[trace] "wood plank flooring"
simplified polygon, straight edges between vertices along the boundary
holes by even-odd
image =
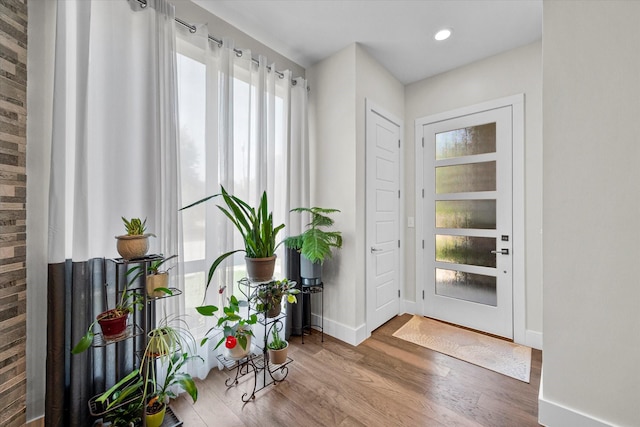
[[[256,394],[255,400],[245,404],[241,400],[242,394],[250,388],[244,380],[237,387],[227,388],[223,383],[230,373],[213,370],[205,381],[198,381],[199,399],[194,405],[184,394],[172,403],[171,407],[186,426],[262,427],[267,426],[413,426],[484,426],[488,427],[511,426],[537,426],[537,403],[542,357],[541,351],[533,350],[531,383],[528,384],[407,342],[391,336],[395,331],[410,319],[411,315],[402,315],[391,320],[376,330],[368,340],[356,347],[351,346],[326,335],[323,344],[317,331],[305,338],[305,344],[300,344],[300,337],[292,337],[290,344],[290,355],[294,360],[286,380],[274,386],[270,386]]]

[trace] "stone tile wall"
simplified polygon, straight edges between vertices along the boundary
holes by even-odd
[[[26,422],[26,124],[27,0],[0,0],[0,426],[24,426]]]

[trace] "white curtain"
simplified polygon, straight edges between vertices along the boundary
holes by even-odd
[[[306,81],[298,77],[293,85],[290,71],[275,72],[276,66],[259,55],[255,64],[250,51],[236,49],[232,39],[223,39],[221,45],[208,39],[209,30],[206,25],[197,25],[195,34],[185,28],[178,28],[178,64],[183,204],[187,204],[219,192],[221,184],[231,193],[256,206],[263,191],[267,192],[270,209],[274,212],[274,222],[288,225],[277,240],[301,231],[300,222],[289,221],[288,209],[308,205],[309,184],[307,122],[306,108],[307,96]],[[206,204],[183,211],[186,303],[185,310],[193,333],[200,339],[214,324],[216,319],[196,315],[195,307],[203,304],[204,288],[209,264],[222,253],[244,247],[240,237],[216,207],[222,201],[214,199]],[[222,306],[232,293],[240,295],[234,283],[244,275],[244,260],[241,252],[238,257],[227,262],[224,268],[219,268],[206,295],[206,303]],[[203,378],[212,367],[218,366],[214,339],[200,349],[205,365],[194,369],[193,374]],[[284,252],[279,250],[276,276],[282,277]]]
[[[147,218],[148,231],[159,236],[151,241],[151,253],[173,254],[179,252],[181,222],[178,217],[179,197],[177,107],[175,47],[175,19],[173,6],[163,0],[152,0],[145,9],[136,0],[124,1],[61,0],[56,2],[56,13],[49,23],[55,43],[55,60],[52,69],[36,74],[43,79],[53,76],[53,91],[37,101],[52,104],[50,144],[35,145],[50,159],[50,174],[37,182],[29,182],[29,192],[48,193],[48,207],[42,210],[29,209],[29,215],[48,217],[47,259],[40,259],[37,265],[48,270],[48,317],[46,421],[48,425],[87,425],[87,397],[110,385],[115,375],[99,351],[71,358],[68,343],[77,341],[79,328],[86,329],[96,316],[89,301],[103,300],[101,292],[105,272],[98,259],[118,257],[114,236],[125,233],[121,218]],[[181,287],[182,274],[172,274],[172,286]],[[31,320],[41,313],[28,313]]]
[[[56,49],[53,120],[49,193],[49,262],[59,262],[65,259],[84,260],[96,257],[117,257],[114,235],[125,234],[121,216],[147,218],[148,229],[157,235],[158,239],[151,239],[151,253],[178,253],[178,173],[175,43],[175,24],[173,7],[164,0],[156,0],[148,7],[133,13],[131,9],[140,7],[138,1],[58,1],[58,21],[56,25]]]

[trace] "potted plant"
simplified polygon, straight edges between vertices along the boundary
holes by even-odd
[[[123,259],[130,260],[144,257],[148,251],[149,246],[148,239],[149,235],[155,237],[155,235],[151,233],[145,233],[146,229],[146,219],[143,221],[138,218],[132,218],[131,220],[121,217],[125,226],[126,234],[114,237],[117,239],[117,250]]]
[[[267,344],[269,361],[272,364],[277,365],[285,363],[287,361],[288,345],[288,341],[281,339],[278,329],[274,326],[271,331],[272,336],[271,341]]]
[[[307,208],[301,207],[290,210],[291,212],[308,213],[311,215],[311,221],[307,225],[307,229],[300,235],[287,237],[284,242],[287,248],[298,250],[302,254],[300,262],[301,276],[308,283],[313,285],[321,283],[322,265],[326,259],[332,256],[332,248],[342,248],[342,236],[340,231],[329,231],[324,229],[333,226],[334,220],[327,215],[341,211],[334,209],[315,207]]]
[[[287,301],[292,304],[297,302],[296,295],[301,291],[295,288],[296,283],[286,279],[273,281],[258,286],[253,293],[251,299],[255,304],[256,311],[265,313],[267,318],[271,318],[276,317],[280,314],[282,305],[281,303],[283,296],[287,296]]]
[[[171,290],[168,287],[168,277],[169,279],[168,271],[173,267],[163,270],[160,269],[163,264],[172,259],[177,257],[177,255],[171,255],[173,256],[152,261],[147,267],[146,288],[148,297],[157,298],[172,294]]]
[[[251,344],[251,338],[254,336],[251,328],[257,321],[257,314],[252,314],[247,318],[243,318],[240,314],[240,306],[247,303],[246,301],[239,301],[236,297],[232,295],[229,300],[229,305],[222,308],[224,315],[218,317],[217,325],[209,330],[201,342],[203,346],[208,340],[211,333],[222,329],[223,335],[214,348],[216,349],[224,343],[225,347],[226,357],[234,359],[239,359],[245,357],[249,353]],[[215,316],[218,309],[215,305],[195,307],[200,314],[207,316]]]
[[[264,191],[259,204],[255,209],[244,201],[230,194],[221,185],[221,193],[204,198],[181,209],[186,209],[204,202],[210,199],[221,196],[227,207],[217,206],[233,224],[240,233],[244,242],[244,249],[233,250],[219,256],[212,264],[209,270],[207,288],[219,264],[229,257],[237,252],[245,252],[245,260],[247,264],[247,275],[251,281],[260,282],[271,280],[274,270],[276,257],[275,252],[279,244],[276,244],[276,234],[284,228],[284,223],[274,227],[273,216],[268,207],[267,195]]]
[[[166,411],[166,406],[169,402],[169,399],[177,397],[173,390],[180,389],[186,391],[195,403],[198,397],[198,391],[194,380],[189,373],[180,372],[183,366],[190,360],[200,356],[191,356],[187,353],[181,352],[172,353],[169,358],[162,359],[166,367],[166,374],[163,381],[158,381],[156,369],[154,361],[148,363],[147,373],[148,379],[143,395],[146,402],[145,409],[146,427],[158,427],[162,425]],[[151,391],[147,388],[150,383],[152,387]]]
[[[72,354],[78,354],[88,349],[91,345],[95,336],[93,329],[96,322],[100,325],[103,337],[107,340],[112,340],[120,338],[126,331],[127,322],[129,314],[133,312],[137,306],[140,310],[143,306],[144,302],[143,296],[134,291],[129,291],[130,285],[143,274],[139,272],[128,281],[127,285],[121,294],[120,299],[114,308],[101,313],[96,316],[96,320],[89,325],[87,332],[76,345],[72,350]],[[126,272],[127,277],[139,267],[133,267]]]
[[[195,345],[195,340],[189,331],[185,321],[178,316],[163,317],[152,330],[148,332],[148,340],[146,350],[146,357],[162,357],[173,354],[177,352],[192,351]]]

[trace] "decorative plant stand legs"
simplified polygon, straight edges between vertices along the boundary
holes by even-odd
[[[217,356],[218,360],[225,366],[226,370],[232,372],[232,375],[225,381],[225,385],[229,388],[237,386],[243,377],[253,374],[252,387],[250,391],[245,392],[242,396],[242,401],[246,403],[254,399],[256,393],[273,384],[274,385],[285,380],[289,371],[288,365],[293,361],[289,356],[284,363],[276,365],[270,363],[267,348],[267,341],[274,328],[279,332],[283,331],[284,327],[283,319],[287,318],[284,309],[280,314],[270,319],[265,312],[259,313],[260,317],[258,323],[264,327],[264,336],[262,342],[255,345],[255,350],[251,351],[247,356],[236,360],[228,358],[221,354]],[[246,294],[250,294],[251,289],[261,286],[261,284],[250,283],[246,279],[242,279],[238,282],[242,288],[249,289]]]

